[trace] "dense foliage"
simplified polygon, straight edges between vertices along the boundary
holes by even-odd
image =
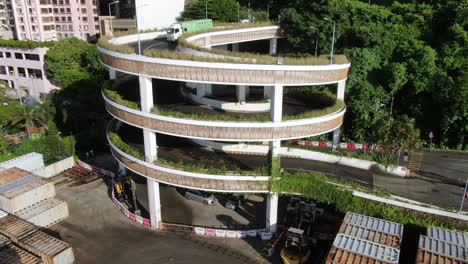
[[[58,82],[61,88],[59,91],[52,96],[53,107],[56,109],[54,119],[59,129],[63,135],[74,135],[76,140],[77,149],[81,151],[87,151],[100,146],[104,148],[105,137],[104,133],[106,125],[105,119],[106,115],[101,93],[101,88],[102,80],[106,78],[105,69],[99,60],[99,53],[95,45],[73,38],[58,41],[57,44],[50,48],[45,59],[45,67],[47,71],[47,75]]]
[[[280,11],[281,25],[289,34],[289,52],[305,52],[313,54],[315,46],[315,32],[311,26],[320,28],[319,53],[325,54],[330,52],[333,23],[322,18],[327,17],[336,21],[336,36],[335,53],[346,53],[352,63],[352,67],[347,84],[346,100],[348,107],[348,114],[345,121],[345,137],[358,141],[373,141],[375,131],[381,124],[375,120],[384,113],[388,114],[381,120],[389,120],[390,113],[396,123],[415,120],[415,127],[421,131],[421,138],[427,140],[428,132],[433,131],[435,135],[435,142],[441,146],[463,149],[468,148],[468,56],[468,0],[432,1],[405,1],[399,2],[387,1],[385,5],[373,4],[369,5],[367,1],[349,0],[312,0],[310,1],[290,1],[283,3],[275,3],[275,9]],[[399,118],[405,114],[409,118]]]
[[[188,6],[186,6],[179,19],[181,20],[206,19],[206,8],[207,10],[208,18],[218,21],[225,22],[230,22],[237,21],[238,13],[238,3],[234,0],[199,0],[191,2]]]
[[[57,43],[54,41],[44,41],[46,42],[32,41],[28,40],[22,41],[11,39],[0,39],[0,46],[3,47],[17,48],[32,49],[40,47],[42,48],[46,48],[54,46]]]

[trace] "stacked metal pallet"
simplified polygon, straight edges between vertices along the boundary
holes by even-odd
[[[5,259],[10,258],[12,262],[4,262],[7,263],[34,263],[57,264],[68,264],[74,262],[74,257],[72,249],[68,244],[45,233],[32,224],[11,214],[0,211],[0,263],[3,263],[3,255]]]
[[[403,233],[403,226],[400,224],[359,214],[348,212],[345,217],[326,260],[326,263],[340,264],[363,263],[373,263],[394,264],[398,263],[400,254],[400,249]]]
[[[451,264],[455,264],[468,263],[468,234],[466,233],[434,227],[427,227],[427,236],[420,235],[419,245],[416,262],[418,264],[440,263]]]
[[[68,207],[65,201],[55,198],[55,188],[53,183],[27,171],[20,169],[14,167],[0,171],[0,209],[10,213],[15,214],[42,227],[47,227],[55,223],[68,217]]]

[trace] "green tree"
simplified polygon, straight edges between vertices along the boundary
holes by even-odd
[[[50,121],[49,120],[48,125],[47,135],[45,139],[45,143],[47,146],[47,152],[48,152],[50,156],[56,157],[57,156],[61,156],[65,154],[65,146],[59,134],[59,132],[54,122]]]
[[[104,69],[99,60],[99,55],[96,46],[81,40],[74,38],[69,38],[58,41],[47,53],[45,60],[45,65],[47,76],[58,81],[59,85],[62,89],[67,89],[75,83],[79,81],[93,79],[104,74]]]
[[[47,115],[45,109],[39,103],[35,103],[31,105],[27,104],[21,106],[21,111],[18,111],[16,115],[11,118],[9,124],[11,126],[18,126],[25,129],[29,138],[30,134],[30,128],[37,127],[41,127],[47,124]]]
[[[208,18],[212,19],[216,21],[225,22],[232,22],[237,21],[237,17],[238,5],[235,0],[207,0],[208,14]],[[206,15],[205,6],[205,0],[197,0],[189,4],[182,13],[179,19],[184,20],[205,19]]]
[[[386,164],[391,164],[402,149],[412,149],[421,147],[420,132],[415,125],[415,120],[405,115],[398,118],[391,117],[387,112],[380,112],[375,119],[373,123],[376,133],[378,139],[376,144],[386,146],[385,152],[387,160]]]

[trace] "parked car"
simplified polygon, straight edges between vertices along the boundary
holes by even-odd
[[[194,200],[202,203],[208,205],[214,204],[216,201],[216,199],[213,194],[197,190],[186,190],[185,193],[185,197],[188,199]]]

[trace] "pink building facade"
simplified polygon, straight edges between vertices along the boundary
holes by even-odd
[[[23,49],[15,48],[0,47],[0,82],[4,83],[10,88],[9,93],[14,98],[29,96],[35,97],[40,100],[52,91],[59,88],[54,85],[46,78],[44,68],[44,57],[47,52],[48,48]]]
[[[85,40],[95,36],[99,31],[98,6],[97,0],[11,0],[11,4],[14,18],[17,37],[18,40],[30,40],[45,41],[63,39],[61,38],[75,37]]]

